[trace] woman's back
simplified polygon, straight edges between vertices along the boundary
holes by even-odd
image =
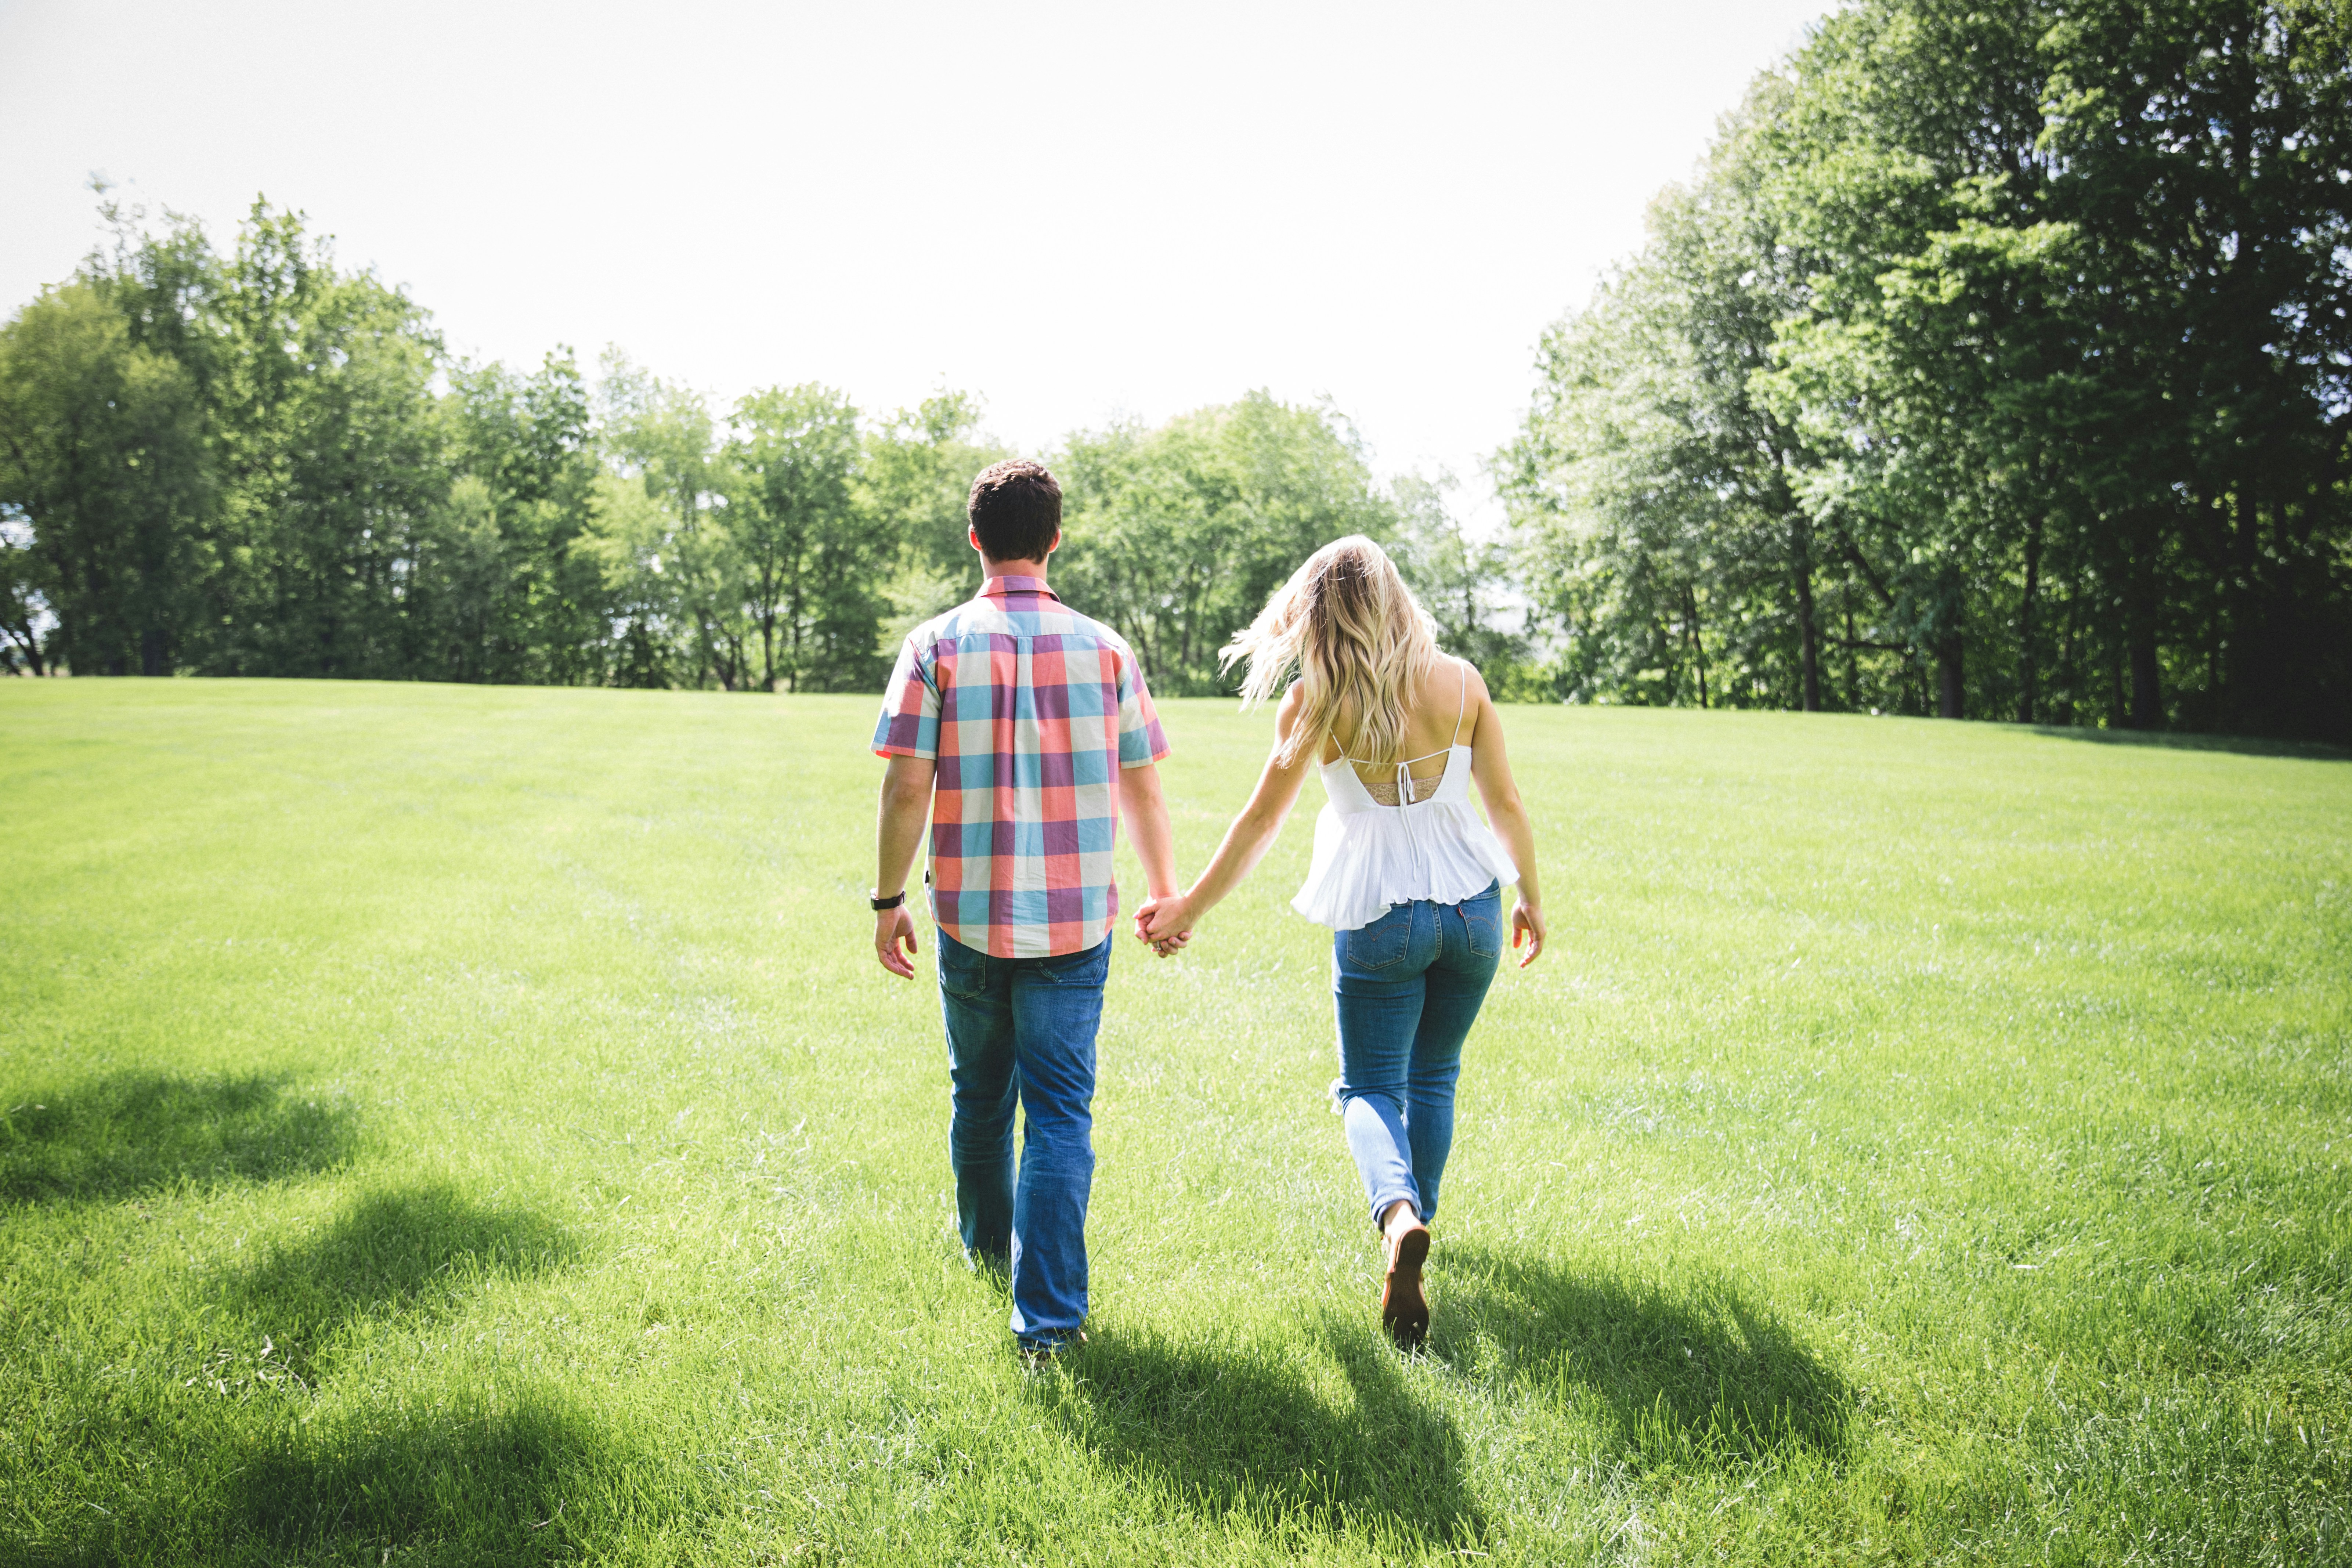
[[[1315,851],[1307,879],[1292,904],[1302,915],[1339,931],[1357,930],[1395,905],[1421,900],[1449,905],[1477,896],[1495,883],[1516,880],[1517,871],[1507,853],[1470,803],[1471,738],[1482,705],[1471,702],[1474,677],[1466,662],[1440,657],[1407,703],[1398,756],[1376,761],[1345,746],[1347,729],[1323,748],[1322,776],[1328,801],[1318,819]]]
[[[1320,759],[1327,767],[1345,756],[1369,794],[1384,805],[1407,804],[1398,781],[1397,763],[1405,763],[1412,801],[1426,800],[1446,774],[1453,746],[1471,746],[1477,721],[1477,710],[1469,702],[1471,667],[1464,660],[1442,654],[1423,671],[1407,700],[1402,747],[1394,758],[1369,757],[1360,740],[1359,717],[1349,704],[1343,704],[1333,735],[1326,742]]]

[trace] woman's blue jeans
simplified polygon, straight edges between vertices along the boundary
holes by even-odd
[[[1335,993],[1341,1075],[1330,1087],[1377,1225],[1388,1205],[1408,1200],[1425,1222],[1434,1215],[1453,1131],[1454,1095],[1463,1046],[1497,969],[1502,932],[1500,886],[1492,884],[1486,891],[1455,906],[1423,900],[1391,906],[1387,914],[1357,931],[1335,932]]]
[[[974,1255],[1008,1262],[1013,1297],[1012,1329],[1024,1349],[1050,1349],[1075,1333],[1087,1313],[1087,1268],[1084,1229],[1094,1163],[1090,1135],[1097,1031],[1113,936],[1087,952],[1040,958],[997,959],[940,933],[938,963],[952,1081],[950,1149],[961,1240]],[[1013,1128],[1016,1103],[1026,1117],[1016,1184]]]

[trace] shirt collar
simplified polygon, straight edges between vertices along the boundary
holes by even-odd
[[[1041,595],[1060,603],[1059,597],[1048,585],[1045,578],[1024,575],[1002,575],[986,578],[981,592],[981,596],[1005,596],[1016,594]]]

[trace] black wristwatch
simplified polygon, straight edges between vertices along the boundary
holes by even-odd
[[[869,902],[873,910],[878,912],[898,908],[905,902],[906,893],[903,888],[901,891],[887,898],[884,898],[869,895]]]

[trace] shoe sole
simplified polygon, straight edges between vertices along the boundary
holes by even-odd
[[[1430,1233],[1425,1227],[1416,1226],[1400,1237],[1381,1294],[1382,1325],[1393,1342],[1406,1349],[1417,1347],[1426,1337],[1431,1318],[1421,1276],[1430,1246]]]

